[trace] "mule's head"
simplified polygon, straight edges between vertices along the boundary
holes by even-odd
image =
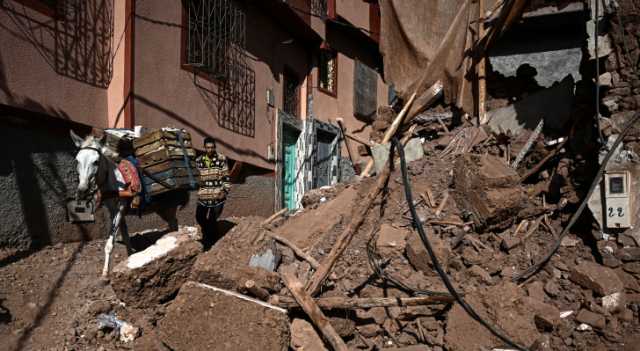
[[[79,198],[85,198],[95,190],[99,184],[101,176],[101,168],[103,160],[103,153],[104,147],[103,140],[90,135],[83,139],[71,130],[70,133],[71,139],[79,150],[76,156],[77,166],[77,170],[79,177],[78,187],[76,196]]]

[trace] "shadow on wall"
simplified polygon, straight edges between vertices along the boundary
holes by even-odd
[[[0,266],[16,261],[45,245],[55,242],[78,241],[103,236],[106,231],[102,211],[97,214],[99,219],[95,224],[75,225],[67,222],[66,203],[73,195],[75,191],[77,178],[75,167],[75,148],[68,136],[69,127],[65,121],[40,120],[35,116],[24,116],[27,112],[0,106],[0,139],[11,147],[3,149],[3,158],[4,162],[0,163],[0,190],[4,200],[0,205],[0,248],[11,248],[21,250],[19,254],[0,260]]]
[[[200,126],[193,123],[187,118],[178,114],[175,112],[143,96],[135,94],[134,98],[136,102],[142,104],[159,112],[174,120],[184,126],[191,128],[203,137],[215,137]],[[271,162],[269,159],[251,149],[247,149],[239,148],[222,140],[217,139],[217,144],[224,145],[227,149],[232,151],[239,155],[245,155],[257,158],[267,162]]]
[[[115,53],[112,47],[114,30],[113,23],[113,0],[61,0],[53,11],[53,17],[46,17],[15,1],[0,1],[0,11],[10,18],[11,23],[0,23],[0,28],[16,38],[29,43],[35,47],[45,61],[56,73],[83,83],[102,88],[107,88],[112,78],[113,68],[112,64]],[[115,51],[119,50],[121,40],[119,40]]]
[[[197,74],[194,74],[194,84],[206,105],[212,115],[217,116],[218,125],[223,128],[248,137],[255,137],[255,114],[256,106],[255,101],[256,97],[255,72],[239,55],[231,55],[236,57],[228,62],[227,76],[215,83],[205,79],[200,79]]]

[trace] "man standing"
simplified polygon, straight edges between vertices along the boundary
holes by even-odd
[[[217,220],[221,213],[228,193],[231,187],[227,162],[225,157],[221,154],[216,152],[216,144],[214,139],[207,136],[204,140],[205,153],[196,159],[196,166],[199,170],[200,174],[200,187],[198,191],[198,205],[196,211],[196,219],[201,228],[203,235],[203,241],[208,244],[213,244],[219,239],[217,233]]]

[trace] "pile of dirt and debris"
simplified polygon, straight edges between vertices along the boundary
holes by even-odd
[[[117,245],[118,263],[108,286],[96,282],[102,256],[98,241],[76,251],[74,245],[52,248],[1,269],[3,306],[13,316],[0,329],[12,345],[45,345],[45,339],[72,349],[110,350],[125,348],[160,350],[223,349],[227,350],[342,349],[372,349],[479,350],[511,348],[468,313],[444,282],[443,273],[480,318],[516,344],[532,350],[617,350],[634,343],[633,336],[640,326],[637,306],[640,302],[640,246],[628,232],[596,242],[589,227],[577,226],[574,234],[558,237],[583,195],[573,186],[554,195],[543,172],[559,172],[566,165],[558,157],[538,168],[514,167],[506,161],[508,149],[498,135],[466,123],[448,132],[438,130],[422,143],[424,157],[406,165],[406,181],[401,164],[387,165],[378,176],[315,191],[304,197],[305,209],[266,221],[262,217],[228,218],[233,228],[209,250],[203,252],[196,229],[185,227],[158,240],[156,244],[124,260],[124,247]],[[59,281],[51,280],[50,266],[57,258],[88,259],[79,267],[61,271]],[[40,294],[38,279],[45,279],[69,305],[49,304]],[[536,274],[521,280],[520,275],[551,251],[555,241],[560,241],[559,251]],[[423,227],[437,264],[417,230],[417,221]],[[38,311],[29,321],[22,316],[32,303]],[[543,147],[538,151],[543,159],[556,151]],[[407,186],[414,198],[411,207],[406,197]],[[569,167],[565,174],[569,179],[578,170]],[[471,141],[459,135],[472,135]]]

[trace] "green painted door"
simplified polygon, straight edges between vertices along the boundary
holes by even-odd
[[[290,209],[294,209],[296,207],[295,200],[296,166],[296,144],[298,137],[298,133],[288,128],[283,128],[283,191],[283,207]]]

